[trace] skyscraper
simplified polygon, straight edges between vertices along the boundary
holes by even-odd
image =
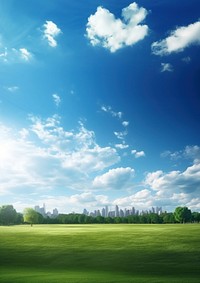
[[[119,208],[117,204],[115,207],[115,217],[118,217],[119,215]]]

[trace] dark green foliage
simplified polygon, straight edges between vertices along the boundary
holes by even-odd
[[[192,218],[192,215],[191,210],[190,210],[186,207],[178,207],[175,209],[174,216],[176,221],[180,223],[182,223],[191,222]]]
[[[195,222],[199,223],[200,221],[200,213],[197,212],[193,212],[192,215],[192,221]]]
[[[165,224],[174,223],[181,222],[179,223],[192,222],[200,222],[200,212],[192,212],[186,207],[177,207],[174,213],[168,212],[170,213],[165,212],[160,215],[156,213],[148,213],[148,212],[140,214],[130,215],[122,217],[104,217],[100,215],[95,217],[77,213],[63,214],[59,214],[56,218],[44,217],[33,209],[32,208],[28,208],[24,211],[24,215],[16,212],[12,205],[5,205],[0,208],[0,225],[23,224],[24,222],[32,224],[113,224],[127,223],[134,224]]]
[[[0,224],[2,225],[6,225],[17,224],[19,217],[19,216],[16,211],[13,207],[12,205],[2,205],[4,206],[0,207]]]
[[[162,214],[163,223],[175,223],[175,220],[174,213],[166,213]]]

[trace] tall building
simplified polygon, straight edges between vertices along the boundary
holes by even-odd
[[[119,208],[117,204],[115,207],[115,217],[119,217]]]
[[[120,217],[124,217],[124,211],[121,209],[120,208],[119,215]]]
[[[43,207],[39,207],[38,205],[34,207],[34,210],[44,216],[46,216],[46,213],[45,204],[43,204]]]
[[[136,208],[132,207],[131,212],[132,215],[135,215],[135,209]]]
[[[105,209],[105,217],[108,217],[108,206],[106,204]]]
[[[52,215],[53,217],[57,217],[59,213],[58,214],[58,209],[56,208],[54,209],[53,210],[53,214]]]
[[[106,212],[105,208],[102,208],[101,216],[102,215],[104,217],[106,217]]]
[[[83,213],[84,215],[88,215],[90,213],[87,211],[88,210],[84,208]]]

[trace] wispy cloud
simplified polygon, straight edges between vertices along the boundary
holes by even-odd
[[[32,54],[25,48],[20,48],[19,50],[21,58],[26,61],[28,62],[32,57]]]
[[[14,48],[9,48],[5,47],[5,51],[4,52],[0,54],[0,60],[4,62],[5,63],[12,63],[27,62],[27,63],[31,61],[32,58],[33,60],[33,54],[26,48],[22,48],[18,49]]]
[[[182,58],[182,61],[186,63],[190,63],[191,59],[191,57],[189,56]]]
[[[168,150],[165,151],[161,153],[161,157],[165,158],[166,157],[170,158],[171,160],[186,159],[199,160],[200,162],[200,147],[197,145],[193,145],[195,146],[187,146],[182,150],[173,152]]]
[[[129,121],[122,120],[123,113],[120,111],[117,112],[113,110],[111,106],[107,106],[103,105],[105,106],[101,106],[101,110],[109,114],[113,117],[118,119],[123,127],[123,130],[121,131],[114,131],[114,136],[115,134],[116,138],[120,140],[122,142],[119,144],[115,144],[115,147],[119,149],[125,149],[129,147],[129,146],[130,145],[126,144],[125,139],[128,134],[128,130],[127,128],[129,125]]]
[[[200,21],[198,21],[194,23],[187,26],[179,27],[175,30],[171,32],[169,37],[160,41],[154,42],[152,45],[152,50],[153,54],[162,56],[164,55],[168,55],[174,52],[180,52],[184,50],[186,48],[192,45],[200,45]]]
[[[119,143],[121,144],[115,144],[115,147],[119,149],[125,149],[129,148],[129,145],[128,145],[124,143]]]
[[[44,37],[48,42],[49,46],[54,47],[58,46],[57,45],[57,41],[54,39],[61,33],[62,33],[61,29],[59,28],[58,27],[54,22],[50,21],[45,21],[47,22],[43,25],[44,29]]]
[[[131,46],[135,44],[139,41],[144,39],[144,38],[148,33],[148,25],[141,25],[148,13],[146,9],[141,7],[141,8],[134,2],[127,7],[122,10],[122,19],[116,19],[114,15],[108,10],[102,7],[98,7],[96,13],[88,18],[87,29],[86,27],[87,36],[93,46],[99,45],[113,52],[126,46]]]
[[[57,94],[53,94],[52,96],[55,104],[57,108],[58,106],[59,108],[60,102],[61,104],[61,99],[59,95]]]
[[[67,131],[61,126],[59,117],[55,115],[44,120],[34,116],[30,117],[31,121],[31,125],[16,132],[15,130],[0,124],[0,145],[0,168],[1,172],[0,181],[0,194],[6,194],[26,188],[27,192],[37,191],[41,189],[47,191],[52,189],[61,187],[74,190],[83,190],[91,186],[91,180],[89,176],[90,173],[100,172],[105,169],[119,162],[120,158],[114,148],[110,147],[102,147],[97,144],[95,140],[95,133],[86,129],[81,122],[78,130]]]
[[[7,48],[4,48],[3,52],[2,50],[0,54],[0,58],[3,62],[7,62],[8,58],[7,59],[8,53]]]
[[[8,91],[13,93],[19,90],[19,87],[17,86],[11,86],[9,87],[4,87],[4,89],[6,89]]]
[[[173,66],[169,63],[161,63],[161,72],[173,72]]]
[[[113,111],[112,107],[110,106],[102,106],[101,109],[102,111],[107,113],[111,114],[112,117],[116,117],[120,119],[121,119],[123,114],[120,110],[119,112]]]
[[[124,140],[128,133],[127,131],[116,132],[115,130],[114,135],[120,140]]]

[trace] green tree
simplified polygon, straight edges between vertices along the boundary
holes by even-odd
[[[164,223],[175,223],[175,221],[174,214],[172,213],[164,213],[160,216],[162,216],[163,222]]]
[[[17,213],[16,220],[15,219],[15,224],[22,224],[24,222],[23,218],[23,214],[21,213]]]
[[[39,222],[39,213],[34,210],[35,209],[30,208],[26,208],[24,211],[23,215],[24,219],[24,222],[30,223],[32,227],[33,224],[38,224]]]
[[[13,206],[14,205],[2,205],[4,206],[0,207],[0,224],[5,225],[15,224],[17,217],[17,213]]]
[[[200,220],[200,213],[196,212],[192,212],[192,218],[193,222],[198,222],[199,224]]]
[[[186,207],[177,207],[174,212],[174,216],[176,221],[180,223],[183,223],[191,221],[192,217],[192,215],[191,210],[190,210]]]

